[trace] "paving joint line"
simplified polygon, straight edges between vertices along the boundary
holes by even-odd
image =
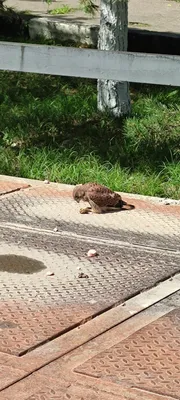
[[[96,323],[99,317],[104,318],[107,316],[106,313],[116,312],[118,308],[118,310],[122,309],[126,312],[128,312],[128,314],[125,318],[123,317],[114,324],[110,325],[108,329],[103,330],[103,332],[92,337],[94,338],[98,336],[120,324],[132,318],[136,315],[140,313],[149,308],[155,304],[165,299],[180,290],[180,273],[176,273],[172,278],[168,278],[165,280],[161,281],[154,286],[144,291],[138,293],[124,301],[117,302],[103,310],[98,312],[92,316],[86,318],[79,324],[75,325],[71,328],[55,337],[46,341],[27,351],[23,354],[20,354],[19,359],[36,350],[41,348],[42,346],[46,345],[54,340],[59,338],[69,333],[73,333],[73,331],[83,326],[85,329],[87,323],[91,323],[96,317]],[[144,303],[141,298],[147,297],[148,294],[151,299]],[[136,305],[136,301],[138,309],[135,310],[134,302]],[[164,294],[164,286],[168,293]],[[171,289],[166,288],[166,286],[170,286]],[[158,296],[157,292],[160,292]],[[130,310],[127,311],[128,307]],[[133,311],[130,309],[133,308]],[[162,293],[161,292],[163,288]]]
[[[116,313],[113,317],[117,321],[114,323],[110,323],[108,327],[103,327],[98,333],[98,328],[96,325],[92,337],[81,340],[81,342],[75,344],[70,348],[55,356],[42,362],[30,371],[24,371],[24,376],[18,379],[14,382],[9,384],[2,389],[2,392],[8,388],[13,386],[17,383],[32,375],[36,372],[41,370],[44,367],[59,359],[91,341],[118,326],[130,320],[134,317],[136,317],[144,311],[150,308],[154,305],[169,297],[173,294],[180,290],[180,274],[178,274],[174,280],[174,282],[170,283],[171,288],[169,288],[169,279],[161,283],[158,287],[154,287],[140,294],[141,295],[134,296],[125,303],[127,307],[129,315],[119,317],[118,311],[123,307],[124,310],[124,303],[117,307],[113,312],[116,311]],[[78,337],[79,335],[78,327],[66,333],[64,337],[68,335],[73,336],[78,330]],[[165,315],[171,310],[176,308],[172,306],[165,310],[162,310],[160,314]],[[147,299],[147,303],[144,304],[144,297],[146,298],[147,291],[151,296]],[[85,324],[82,328],[87,332],[90,332],[91,328],[90,330]],[[102,314],[99,317],[104,319],[109,316]],[[135,304],[138,309],[131,311]],[[157,316],[156,314],[155,319],[159,319],[161,315]],[[108,313],[110,314],[113,311],[109,309]],[[19,357],[18,358],[23,362],[23,358]],[[33,350],[29,355],[33,356]],[[29,353],[28,353],[23,357],[26,358]],[[93,321],[89,321],[90,326]],[[47,342],[45,346],[50,345]],[[166,295],[164,296],[165,291]],[[26,361],[28,362],[28,358]]]
[[[32,186],[28,185],[29,186],[25,187],[20,188],[22,187],[18,188],[9,190],[8,191],[4,193],[0,193],[0,197],[4,197],[20,191],[23,191],[28,189]]]
[[[12,387],[18,383],[32,375],[34,375],[32,374],[36,371],[32,371],[31,373],[27,372],[28,373],[25,373],[23,377],[17,378],[17,380],[15,380],[15,382],[7,384],[7,386],[6,386],[1,389],[0,388],[0,393],[9,388]]]
[[[73,332],[73,330],[80,327],[80,326],[84,326],[90,321],[94,320],[94,319],[104,315],[105,317],[105,313],[112,310],[117,308],[118,306],[122,306],[122,307],[126,306],[128,301],[131,300],[144,293],[145,294],[154,288],[155,288],[167,281],[170,281],[180,273],[175,272],[177,273],[175,273],[171,275],[165,280],[158,280],[154,286],[144,290],[138,291],[132,296],[128,297],[122,302],[122,300],[116,302],[104,308],[90,316],[84,319],[78,323],[54,335],[38,344],[31,347],[30,349],[23,351],[19,354],[19,358],[24,356],[29,353],[32,352],[37,349],[40,348],[46,344],[52,342],[52,341],[61,337],[69,332]],[[128,317],[124,320],[119,323],[121,323],[129,319],[143,311],[144,309],[149,308],[152,304],[151,305],[146,307],[142,310],[136,312]],[[161,300],[165,299],[165,298],[169,296],[164,296]],[[179,287],[174,293],[179,290],[180,290],[180,285]],[[118,326],[119,322],[115,325],[113,327]],[[112,329],[112,327],[108,329],[107,330]]]
[[[124,241],[114,240],[107,238],[101,239],[98,237],[87,236],[78,234],[72,232],[66,231],[53,232],[53,231],[49,229],[41,228],[30,227],[25,225],[19,224],[4,223],[0,222],[0,227],[2,228],[19,231],[24,232],[35,233],[41,235],[43,234],[48,236],[57,237],[61,236],[64,237],[70,238],[74,240],[77,240],[90,243],[113,247],[126,247],[137,248],[142,249],[148,252],[150,251],[159,252],[159,251],[164,252],[167,254],[171,254],[179,256],[180,254],[180,250],[174,249],[169,249],[165,247],[156,247],[141,245]]]

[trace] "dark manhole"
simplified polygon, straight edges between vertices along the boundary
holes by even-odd
[[[14,255],[9,255],[5,254],[0,256],[0,271],[5,271],[11,273],[28,274],[32,274],[40,271],[44,269],[46,269],[46,267],[43,262],[30,258],[24,256]]]

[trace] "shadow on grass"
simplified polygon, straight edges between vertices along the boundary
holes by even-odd
[[[11,38],[15,38],[15,40],[18,40],[18,38],[23,37],[24,39],[28,39],[29,38],[28,27],[27,22],[28,24],[29,19],[34,17],[29,15],[24,12],[16,11],[16,9],[5,6],[7,5],[3,2],[0,2],[0,35],[7,39],[9,38],[9,42],[10,41],[14,40]]]
[[[166,88],[161,86],[139,85],[134,84],[130,87],[132,106],[132,113],[130,117],[116,120],[106,113],[102,114],[97,111],[97,94],[96,81],[83,79],[0,71],[0,173],[38,179],[46,179],[68,183],[83,183],[89,181],[97,181],[117,190],[152,195],[180,198],[180,88]],[[27,21],[33,16],[22,13],[17,13],[13,10],[6,10],[0,13],[0,30],[1,40],[25,42],[34,42],[28,38]],[[54,45],[58,43],[53,40],[46,40],[39,38],[35,43]],[[65,46],[74,44],[69,42]]]
[[[45,75],[28,74],[0,71],[0,78],[0,133],[0,163],[1,173],[12,174],[31,178],[57,180],[66,183],[75,183],[95,180],[109,186],[113,189],[152,195],[169,195],[177,198],[180,185],[179,179],[180,173],[179,159],[180,151],[179,145],[180,139],[180,90],[176,88],[168,88],[143,85],[131,85],[132,115],[127,118],[115,120],[106,113],[102,114],[97,111],[96,81],[86,79],[70,78]]]
[[[180,90],[176,88],[168,88],[143,85],[131,85],[132,114],[129,118],[115,120],[107,114],[101,114],[97,112],[96,81],[85,79],[72,78],[43,75],[3,72],[0,73],[0,85],[2,90],[0,96],[1,107],[0,114],[0,130],[5,144],[14,144],[14,148],[28,149],[32,146],[39,147],[47,146],[58,150],[69,149],[71,153],[80,157],[93,153],[103,162],[120,163],[122,167],[134,168],[145,164],[154,169],[166,161],[178,160],[180,152],[179,148],[180,132]]]

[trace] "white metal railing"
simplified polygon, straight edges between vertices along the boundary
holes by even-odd
[[[81,49],[69,47],[64,47],[5,42],[0,42],[0,69],[5,70],[27,72],[45,74],[59,75],[99,79],[108,79],[112,80],[156,84],[180,86],[180,56],[139,53],[106,51],[89,49]]]

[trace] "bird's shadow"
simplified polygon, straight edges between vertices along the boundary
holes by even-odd
[[[135,207],[135,206],[131,204],[127,204],[122,207],[118,207],[113,209],[109,208],[109,211],[107,208],[107,210],[102,212],[102,214],[113,213],[115,213],[125,211],[131,211],[136,208]],[[91,207],[86,207],[86,212],[82,213],[83,214],[90,214],[92,209]]]
[[[118,207],[115,209],[106,210],[105,213],[115,213],[125,211],[131,211],[136,208],[134,207],[136,206],[129,204],[125,205],[123,207],[119,208]]]

